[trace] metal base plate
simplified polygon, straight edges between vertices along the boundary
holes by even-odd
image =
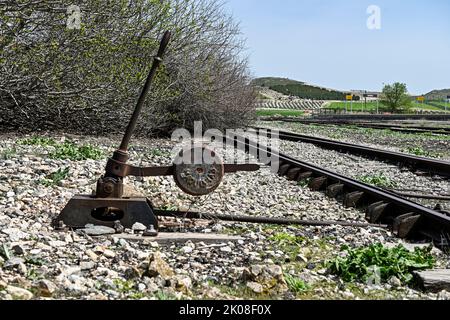
[[[156,217],[153,212],[151,204],[146,198],[97,198],[87,195],[77,195],[72,198],[57,218],[53,220],[53,225],[57,227],[61,220],[67,226],[73,228],[84,228],[86,224],[90,224],[114,227],[115,220],[120,222],[124,228],[131,228],[137,222],[141,223],[149,228],[152,224],[157,231],[158,229],[158,222]]]

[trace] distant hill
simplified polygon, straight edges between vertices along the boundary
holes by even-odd
[[[273,86],[284,85],[291,85],[304,84],[304,82],[293,80],[287,78],[267,77],[260,77],[262,78],[257,78],[252,81],[252,85],[257,86],[269,88]]]
[[[294,96],[302,99],[323,100],[344,100],[345,96],[345,93],[335,90],[312,85],[302,82],[285,78],[267,77],[263,78],[257,78],[252,81],[252,85],[267,88],[288,96]]]
[[[426,94],[425,97],[428,100],[442,100],[447,98],[447,96],[450,96],[450,89],[444,89],[440,90],[434,90]]]

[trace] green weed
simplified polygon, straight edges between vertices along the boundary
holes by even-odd
[[[394,275],[404,283],[411,283],[413,278],[411,272],[415,270],[421,270],[433,268],[435,264],[435,260],[431,253],[431,247],[425,248],[415,248],[413,253],[401,245],[393,248],[387,248],[379,243],[364,247],[352,249],[346,246],[341,249],[348,254],[346,257],[338,257],[328,262],[327,266],[330,272],[339,276],[346,282],[361,281],[367,281],[374,273],[374,268],[379,271],[379,280],[385,282]]]
[[[297,185],[303,188],[307,187],[310,183],[311,182],[311,178],[305,178],[307,179],[303,179],[299,181],[298,182],[297,184],[299,184]]]
[[[174,296],[170,294],[168,294],[162,291],[157,291],[154,296],[159,300],[176,300],[178,299]]]
[[[405,151],[408,153],[413,154],[418,156],[422,156],[427,157],[431,156],[431,153],[425,150],[421,147],[408,147]]]
[[[153,148],[155,149],[151,149],[150,154],[153,156],[162,157],[166,157],[170,156],[170,152],[165,150],[157,149],[159,148]]]
[[[131,281],[120,279],[114,279],[113,284],[117,287],[117,291],[121,293],[128,293],[132,291],[133,291],[134,283]]]
[[[306,240],[303,237],[289,234],[284,232],[279,232],[270,237],[269,238],[270,241],[274,241],[278,243],[279,245],[288,244],[293,244],[300,245]]]
[[[4,150],[3,151],[0,155],[0,159],[5,160],[9,160],[13,158],[17,153],[17,152],[16,148],[8,148]]]
[[[295,277],[289,274],[285,274],[284,276],[285,282],[286,280],[287,285],[290,290],[291,291],[295,293],[301,293],[306,291],[310,289],[309,285],[306,283],[301,279]]]
[[[55,172],[51,173],[48,177],[40,181],[41,184],[47,187],[51,187],[52,186],[57,185],[68,176],[69,172],[69,168],[62,169],[60,168]]]
[[[367,184],[374,185],[381,188],[393,188],[397,186],[397,184],[384,175],[380,174],[381,175],[367,175],[358,177],[357,180]]]
[[[57,145],[57,143],[54,139],[46,137],[32,136],[34,137],[19,140],[18,143],[18,144],[23,145],[37,145],[45,147],[46,146],[53,146]]]
[[[76,161],[89,160],[87,159],[98,160],[103,157],[103,152],[99,149],[93,146],[89,145],[78,146],[74,143],[70,141],[67,141],[62,144],[56,145],[54,151],[50,153],[49,157],[53,159],[68,160]]]
[[[9,250],[8,246],[6,244],[2,244],[2,246],[0,248],[0,257],[6,258],[5,259],[5,260],[9,260],[12,256],[11,252]]]
[[[300,110],[287,110],[281,109],[283,110],[272,109],[274,110],[268,109],[262,109],[256,111],[257,116],[260,117],[280,116],[289,117],[296,117],[304,115],[304,112]]]

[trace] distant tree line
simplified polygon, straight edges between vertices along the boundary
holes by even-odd
[[[273,90],[281,93],[287,95],[295,96],[303,99],[324,100],[345,100],[345,94],[341,92],[330,90],[328,90],[308,85],[302,84],[290,84],[286,85],[274,85],[269,88]]]
[[[109,133],[122,132],[136,101],[149,69],[163,31],[171,30],[173,35],[163,66],[157,76],[138,127],[139,134],[159,133],[164,134],[179,126],[191,128],[195,120],[203,120],[205,127],[224,128],[246,125],[254,115],[255,94],[249,84],[247,61],[241,58],[243,46],[238,25],[223,9],[219,0],[131,0],[127,1],[85,0],[76,1],[68,0],[0,0],[0,128],[4,130],[13,129],[24,129],[63,130],[90,133]],[[67,8],[75,3],[80,7],[80,29],[67,28],[68,15]]]

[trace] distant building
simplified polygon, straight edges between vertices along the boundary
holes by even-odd
[[[381,92],[372,91],[364,90],[350,90],[351,93],[355,96],[359,96],[360,98],[360,100],[364,100],[364,95],[366,94],[368,95],[367,100],[368,101],[374,101],[378,100],[381,94]]]

